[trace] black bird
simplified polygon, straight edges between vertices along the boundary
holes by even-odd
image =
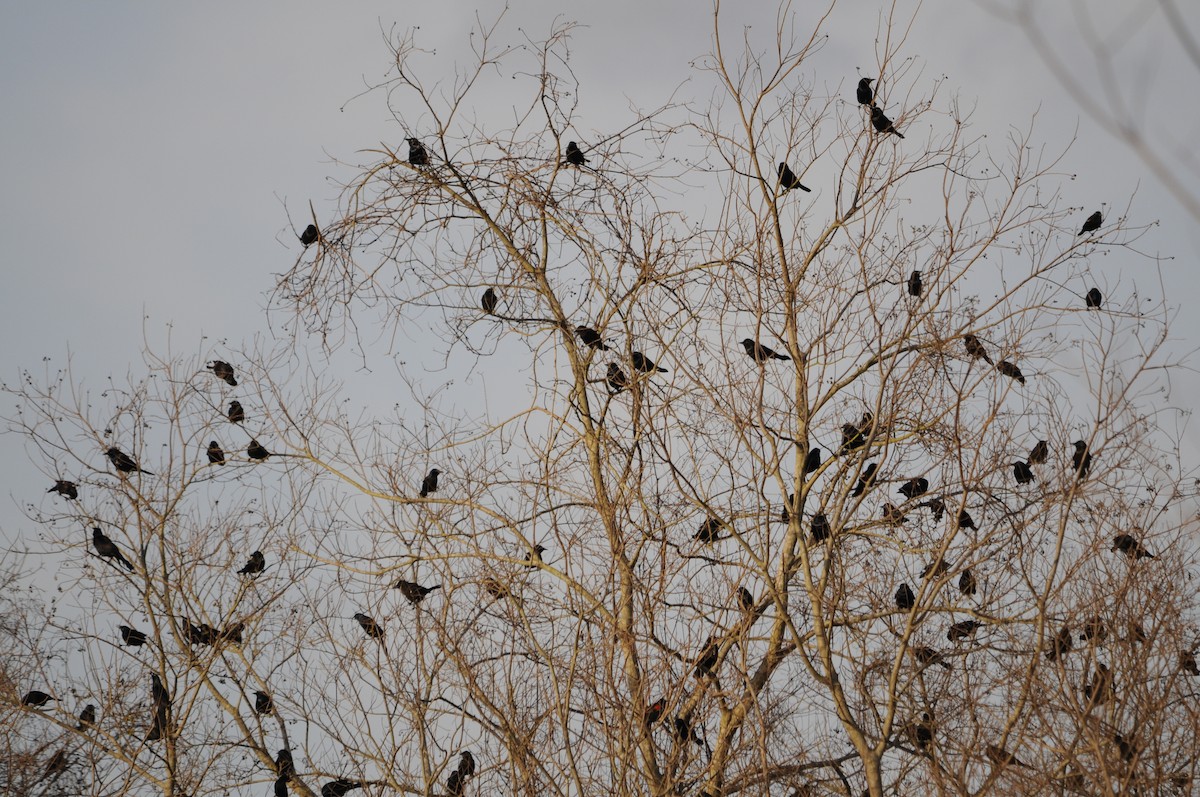
[[[145,645],[148,640],[145,633],[125,625],[118,625],[124,646],[139,647]]]
[[[258,461],[263,461],[270,457],[271,453],[255,439],[252,439],[247,448],[247,455],[252,459]]]
[[[212,464],[224,465],[226,461],[224,451],[216,440],[210,442],[206,452],[208,460]]]
[[[253,575],[263,572],[265,568],[265,557],[260,550],[253,551],[244,567],[237,571],[240,574]]]
[[[566,159],[564,163],[575,166],[582,166],[587,163],[587,159],[582,152],[575,141],[569,141],[566,150]]]
[[[1013,471],[1014,477],[1019,485],[1024,485],[1034,481],[1034,476],[1028,462],[1018,461],[1013,463]]]
[[[1102,216],[1100,211],[1095,211],[1088,217],[1077,235],[1082,235],[1099,229],[1102,223]]]
[[[857,100],[860,104],[874,106],[874,91],[870,85],[875,79],[863,77],[858,83],[856,93]]]
[[[934,649],[923,646],[915,646],[910,648],[914,656],[922,666],[929,666],[933,664],[937,664],[948,670],[951,669],[950,663],[946,662],[942,654]]]
[[[661,698],[648,705],[644,715],[644,724],[649,727],[660,721],[665,711],[666,705],[665,699]]]
[[[754,608],[755,600],[752,594],[744,587],[739,586],[736,593],[739,606],[743,611],[749,611]]]
[[[606,380],[610,394],[615,395],[621,392],[629,386],[628,377],[616,363],[610,363],[607,369]]]
[[[1113,742],[1117,745],[1120,756],[1127,763],[1131,763],[1139,751],[1134,743],[1126,739],[1118,732],[1113,733]]]
[[[911,589],[906,583],[902,583],[895,593],[894,597],[897,608],[906,611],[911,610],[915,605],[915,596]]]
[[[909,480],[899,488],[898,493],[911,500],[923,495],[928,491],[929,483],[927,479],[923,477],[918,477]]]
[[[1198,666],[1196,657],[1193,651],[1187,650],[1181,650],[1179,655],[1180,667],[1182,671],[1192,676],[1200,676],[1200,666]]]
[[[1089,309],[1099,309],[1102,305],[1102,293],[1096,288],[1094,287],[1089,290],[1085,296],[1085,306]]]
[[[410,137],[406,139],[408,146],[408,161],[410,165],[417,167],[425,166],[429,165],[429,159],[428,154],[424,146],[419,139]]]
[[[908,735],[913,744],[922,750],[926,750],[933,739],[933,733],[930,715],[927,711],[922,714],[922,721],[908,726]]]
[[[676,716],[673,720],[673,734],[677,740],[683,743],[691,742],[699,746],[707,748],[707,745],[696,729],[690,721],[680,716]]]
[[[456,770],[450,773],[446,783],[446,789],[448,797],[462,797],[464,790],[465,780],[459,772]]]
[[[368,636],[377,640],[382,640],[385,635],[383,627],[376,622],[373,618],[361,613],[356,613],[353,617]]]
[[[255,699],[254,710],[256,714],[261,715],[272,713],[274,710],[273,700],[266,692],[259,690],[255,690]]]
[[[779,182],[785,194],[789,190],[797,188],[806,192],[811,192],[811,189],[803,185],[798,178],[792,171],[786,162],[780,162],[777,169]]]
[[[604,344],[600,334],[594,329],[588,326],[580,325],[575,328],[575,332],[582,342],[590,348],[606,351],[610,350],[608,346]]]
[[[238,400],[232,400],[227,413],[228,420],[232,423],[239,424],[244,422],[245,418],[244,409]]]
[[[227,362],[219,360],[215,360],[210,367],[214,374],[231,386],[237,386],[238,383],[235,377],[232,365]]]
[[[305,248],[316,242],[319,237],[319,232],[317,227],[313,224],[308,224],[300,236],[300,241]]]
[[[781,512],[780,522],[785,523],[790,523],[790,515],[789,508],[795,504],[795,498],[794,494],[789,494]]]
[[[934,522],[940,521],[944,515],[946,508],[943,498],[936,497],[920,503],[916,506],[929,508],[933,515]]]
[[[137,472],[143,473],[147,475],[153,475],[151,472],[143,470],[139,466],[131,457],[114,447],[110,447],[106,452],[106,455],[119,472],[126,474]]]
[[[408,581],[404,579],[399,579],[393,586],[394,589],[399,589],[404,597],[413,605],[419,604],[430,592],[441,588],[441,584],[430,587],[425,587],[413,582]]]
[[[982,359],[990,365],[993,363],[982,342],[974,334],[965,334],[963,339],[967,352],[970,356],[976,359]]]
[[[982,627],[982,623],[972,620],[966,620],[952,624],[947,633],[947,637],[949,641],[954,642],[967,638],[973,635],[978,628]]]
[[[546,550],[545,546],[540,545],[535,545],[533,551],[527,553],[525,560],[528,564],[526,566],[527,568],[532,569],[537,568],[539,564],[543,564],[542,555]]]
[[[495,313],[497,307],[498,299],[496,294],[493,288],[489,287],[484,291],[481,300],[481,306],[485,313],[490,315]]]
[[[958,586],[959,590],[963,595],[972,596],[976,594],[977,588],[976,580],[969,569],[965,569],[960,575]]]
[[[1108,667],[1102,663],[1097,662],[1095,675],[1089,679],[1085,673],[1083,688],[1084,698],[1093,704],[1099,705],[1110,701],[1115,694],[1113,677]]]
[[[1088,641],[1095,639],[1102,643],[1107,637],[1107,627],[1103,620],[1098,616],[1091,616],[1085,623],[1083,632],[1079,637],[1079,641]]]
[[[181,621],[181,627],[183,634],[190,644],[197,645],[215,645],[219,638],[219,632],[207,623],[194,624],[185,617]]]
[[[500,599],[511,596],[511,591],[500,580],[493,578],[485,578],[480,584],[488,594],[495,599]]]
[[[899,508],[890,503],[884,503],[882,507],[882,516],[884,521],[890,526],[898,526],[909,521],[908,519]]]
[[[1078,478],[1082,479],[1087,477],[1090,471],[1092,457],[1090,453],[1088,444],[1084,440],[1079,440],[1074,443],[1075,450],[1072,459],[1073,465]]]
[[[904,135],[895,129],[892,122],[878,106],[873,106],[871,110],[871,122],[876,130],[881,133],[891,133],[904,140]]]
[[[813,447],[807,452],[803,468],[805,476],[819,469],[822,461],[822,450],[818,447]]]
[[[463,751],[460,755],[460,760],[457,766],[456,771],[465,779],[469,778],[475,775],[476,771],[476,762],[473,755],[470,751]]]
[[[810,529],[814,542],[819,543],[823,542],[831,537],[831,527],[825,514],[820,512],[812,518]]]
[[[1063,626],[1054,638],[1051,649],[1046,652],[1046,659],[1052,662],[1065,655],[1072,650],[1073,644],[1071,631],[1068,626]]]
[[[914,269],[911,273],[907,283],[907,288],[909,295],[916,297],[921,297],[923,290],[923,284],[920,271]]]
[[[842,441],[839,449],[839,453],[847,453],[861,447],[865,446],[867,442],[867,430],[871,424],[864,426],[851,423],[842,424]]]
[[[721,521],[715,517],[709,516],[703,521],[698,530],[694,535],[694,539],[704,544],[709,544],[714,543],[720,540]]]
[[[1132,536],[1128,534],[1118,534],[1113,539],[1113,544],[1110,550],[1114,552],[1119,551],[1129,557],[1139,560],[1142,558],[1156,558],[1137,540]]]
[[[423,479],[419,495],[419,497],[425,498],[432,493],[437,492],[438,488],[438,477],[441,472],[439,469],[433,467]]]
[[[635,370],[642,373],[667,372],[667,369],[659,367],[647,357],[638,351],[633,351],[631,354],[632,365]]]
[[[96,706],[93,704],[87,704],[78,717],[79,722],[75,730],[84,730],[94,725],[96,720]]]
[[[325,783],[321,789],[321,797],[342,797],[353,790],[363,788],[362,783],[342,778]]]
[[[1014,755],[1003,748],[995,745],[986,745],[985,752],[987,756],[997,767],[1001,767],[1010,765],[1030,768],[1023,762]]]
[[[274,797],[288,797],[288,787],[287,789],[288,777],[280,776],[275,780],[274,787]]]
[[[968,528],[972,530],[979,530],[969,513],[964,509],[959,511],[957,524],[959,529]]]
[[[41,780],[51,779],[52,780],[67,770],[70,759],[64,747],[53,754],[48,763]]]
[[[44,692],[37,690],[31,690],[22,698],[22,705],[37,707],[43,707],[49,702],[57,699],[52,696]]]
[[[70,500],[77,500],[78,496],[77,484],[73,482],[59,479],[55,483],[46,493],[55,492]]]
[[[99,527],[94,527],[92,531],[92,536],[94,548],[101,557],[114,559],[125,567],[128,571],[133,571],[133,565],[122,554],[114,542],[102,532]]]
[[[277,753],[275,760],[275,768],[276,772],[281,778],[286,779],[293,777],[295,774],[294,760],[290,750],[286,748],[282,748]]]
[[[1016,380],[1021,384],[1025,384],[1026,380],[1018,366],[1006,360],[1002,360],[996,364],[996,369],[1002,374]]]
[[[216,637],[216,641],[231,643],[239,645],[243,644],[243,633],[245,630],[245,622],[237,622],[222,629]]]
[[[874,475],[878,467],[878,463],[869,463],[862,472],[859,479],[852,492],[853,497],[861,496],[872,483]]]
[[[770,348],[760,344],[749,338],[742,340],[742,344],[748,356],[752,357],[757,363],[762,363],[770,359],[786,360],[791,360],[790,356],[785,355],[778,353]]]
[[[1029,465],[1038,464],[1043,464],[1047,462],[1048,458],[1048,444],[1046,440],[1039,440],[1030,452],[1027,460]]]
[[[171,702],[170,696],[158,675],[155,673],[151,673],[152,684],[151,691],[152,699],[156,706],[169,706]]]
[[[936,579],[950,570],[949,566],[944,559],[938,559],[935,563],[931,563],[924,568],[920,574],[923,579],[931,575]]]
[[[711,675],[718,662],[719,654],[719,644],[713,637],[709,637],[702,648],[701,652],[696,661],[694,669],[694,673],[696,677],[700,677],[706,674]]]

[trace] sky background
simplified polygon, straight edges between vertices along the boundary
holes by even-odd
[[[402,136],[378,92],[354,100],[391,65],[384,32],[418,26],[429,79],[447,78],[464,55],[478,7],[483,19],[494,20],[499,4],[360,2],[138,4],[122,2],[4,2],[0,31],[0,204],[0,252],[5,280],[0,295],[0,381],[12,384],[26,368],[36,376],[71,361],[75,377],[101,388],[105,376],[139,372],[144,344],[163,353],[169,333],[176,351],[189,354],[225,340],[235,349],[266,332],[266,294],[300,252],[287,213],[298,231],[308,222],[310,200],[325,221],[332,216],[345,170],[331,162],[384,141],[399,145]],[[1161,285],[1174,306],[1186,307],[1197,293],[1200,227],[1128,149],[1092,123],[1035,54],[1022,31],[971,0],[927,0],[917,14],[904,53],[918,57],[930,82],[944,74],[979,128],[999,137],[1035,124],[1034,138],[1054,153],[1072,145],[1060,168],[1078,177],[1062,186],[1065,203],[1093,208],[1107,200],[1137,223],[1160,221],[1138,248],[1162,258]],[[671,97],[706,96],[708,89],[690,65],[711,47],[712,10],[700,1],[513,4],[500,29],[500,41],[542,37],[556,18],[578,21],[571,62],[582,88],[577,126],[605,135],[630,119],[629,105],[652,107]],[[1189,143],[1200,135],[1200,105],[1191,101],[1200,71],[1182,56],[1153,2],[1123,18],[1106,20],[1123,35],[1112,42],[1125,79],[1145,105],[1136,113],[1162,139]],[[878,3],[855,0],[834,11],[829,42],[803,71],[820,87],[852,96],[857,68],[874,75]],[[0,539],[17,540],[30,531],[18,505],[40,499],[49,483],[32,467],[20,436],[0,434]],[[1081,4],[1056,3],[1040,22],[1063,58],[1085,76],[1094,74],[1073,16]],[[727,31],[746,23],[763,34],[775,28],[776,5],[746,2],[724,7]],[[1187,311],[1174,322],[1172,349],[1182,354],[1200,342],[1200,313]],[[1173,403],[1190,408],[1200,380],[1186,372],[1177,381]],[[1194,33],[1200,32],[1200,3],[1179,3]],[[1132,279],[1153,296],[1161,275],[1149,271]],[[797,3],[797,28],[806,31],[813,3]],[[396,397],[362,395],[361,404],[390,408]],[[1197,431],[1187,430],[1190,452],[1200,451]],[[1179,162],[1181,171],[1195,176],[1196,162]],[[1119,253],[1104,268],[1121,269]]]

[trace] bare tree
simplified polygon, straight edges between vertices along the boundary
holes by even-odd
[[[1167,793],[1187,791],[1197,760],[1193,620],[1194,492],[1183,481],[1159,392],[1169,360],[1164,300],[1091,295],[1093,260],[1110,251],[1134,260],[1141,228],[1112,215],[1080,234],[1091,209],[1065,206],[1053,160],[1016,133],[1000,152],[986,150],[958,109],[903,56],[905,20],[884,20],[870,103],[858,102],[853,84],[825,97],[806,70],[823,41],[822,22],[801,38],[785,16],[773,40],[742,39],[732,54],[717,7],[713,53],[698,66],[716,92],[703,111],[669,103],[599,131],[582,129],[581,92],[569,69],[570,26],[514,47],[496,47],[496,26],[475,33],[477,61],[443,84],[422,82],[413,38],[393,40],[394,73],[380,88],[399,127],[357,165],[338,215],[306,240],[273,298],[296,336],[275,349],[147,357],[146,376],[93,397],[60,373],[7,388],[21,403],[10,425],[26,437],[49,483],[76,482],[77,499],[53,491],[27,510],[73,580],[66,603],[44,623],[56,642],[83,650],[46,669],[99,707],[97,726],[74,730],[62,707],[22,715],[57,726],[90,752],[92,792],[194,794],[277,785],[303,794],[388,793],[652,794]],[[368,361],[386,340],[398,375],[362,377],[403,391],[396,418],[354,414],[304,354],[315,338],[334,363],[346,348]],[[485,127],[470,110],[503,87],[527,89],[506,127]],[[144,632],[145,646],[123,645],[118,623]],[[130,567],[87,536],[98,525]]]

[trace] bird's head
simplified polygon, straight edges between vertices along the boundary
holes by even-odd
[[[440,475],[441,471],[437,468],[433,468],[430,472],[430,475],[435,476]]]
[[[747,338],[742,341],[742,345],[748,349],[752,349],[754,345],[754,340]]]

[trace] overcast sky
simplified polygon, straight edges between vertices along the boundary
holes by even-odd
[[[489,19],[499,4],[388,2],[135,3],[119,2],[9,2],[0,28],[1,230],[5,283],[0,295],[0,379],[11,384],[25,368],[40,374],[47,356],[59,367],[71,352],[77,374],[92,381],[138,368],[144,338],[161,351],[169,322],[180,351],[197,351],[201,334],[238,346],[264,331],[265,294],[299,252],[285,212],[303,228],[310,199],[323,217],[331,217],[337,192],[330,159],[401,137],[378,94],[350,101],[390,66],[383,30],[417,26],[433,72],[460,61],[478,6]],[[1192,302],[1197,290],[1198,227],[1123,145],[1094,127],[1033,53],[1022,33],[968,0],[928,0],[919,14],[904,53],[920,57],[930,81],[944,74],[982,128],[1004,134],[1009,124],[1025,130],[1036,113],[1036,139],[1057,151],[1076,139],[1061,168],[1079,175],[1062,189],[1069,204],[1095,207],[1104,199],[1123,209],[1131,194],[1135,222],[1162,221],[1139,248],[1164,257],[1164,286],[1176,305]],[[580,124],[600,132],[625,123],[630,103],[653,107],[694,76],[689,63],[711,47],[711,12],[697,0],[604,3],[516,2],[501,29],[504,36],[543,35],[557,15],[581,23],[572,48],[581,89]],[[1146,85],[1146,124],[1184,142],[1200,135],[1200,111],[1194,99],[1199,72],[1168,45],[1161,16],[1128,23],[1127,78]],[[856,67],[873,74],[877,5],[853,0],[836,13],[829,44],[806,69],[823,87],[852,89]],[[15,505],[46,489],[17,436],[0,436],[5,489],[0,500],[0,536],[11,539],[28,530]],[[1089,73],[1066,3],[1053,3],[1060,18],[1043,22],[1064,56]],[[726,3],[727,22],[771,30],[776,8],[768,2]],[[1200,313],[1182,313],[1174,328],[1179,352],[1200,342]],[[1200,3],[1183,2],[1194,32],[1200,31]],[[801,29],[815,3],[796,3]],[[1193,391],[1174,400],[1189,406]]]

